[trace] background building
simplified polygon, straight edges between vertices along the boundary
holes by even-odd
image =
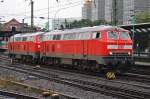
[[[1,31],[12,31],[13,26],[14,27],[16,31],[20,31],[24,28],[23,27],[24,24],[19,22],[15,19],[14,18],[8,22],[4,23],[2,26]]]
[[[139,12],[146,11],[150,11],[150,0],[143,0],[145,1],[141,0],[116,0],[116,9],[113,7],[115,6],[114,3],[115,0],[93,0],[89,2],[91,3],[88,3],[88,7],[87,7],[86,3],[90,1],[86,1],[85,2],[84,6],[83,4],[82,13],[82,17],[83,19],[100,20],[106,20],[108,22],[112,22],[114,17],[116,16],[116,22],[118,25],[127,24],[131,24],[132,22],[131,23],[132,16]],[[114,10],[116,10],[116,15],[114,15]],[[90,8],[91,6],[91,9],[88,8]],[[90,10],[92,11],[89,11]]]
[[[112,7],[112,0],[105,0],[105,11],[104,16],[105,14],[105,20],[107,20],[107,22],[111,22],[112,18],[112,10],[113,12]]]
[[[105,0],[94,0],[96,1],[92,1],[92,19],[93,21],[96,20],[100,20],[98,19],[103,20],[105,19]]]
[[[5,32],[17,32],[15,33],[19,32],[23,33],[30,32],[38,31],[42,31],[43,30],[39,27],[30,28],[32,27],[30,26],[26,23],[23,22],[23,23],[20,22],[14,18],[9,21],[3,24],[1,24],[0,31],[0,33]]]
[[[82,8],[82,19],[91,19],[92,17],[92,1],[87,0],[84,4]]]

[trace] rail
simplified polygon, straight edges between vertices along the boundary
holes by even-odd
[[[150,52],[134,52],[134,57],[145,57],[150,58]]]

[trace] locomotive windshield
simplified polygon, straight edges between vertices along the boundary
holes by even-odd
[[[120,32],[120,39],[130,39],[130,37],[128,33],[126,32]]]
[[[108,33],[108,39],[118,39],[118,33],[116,32],[111,31],[109,32]]]

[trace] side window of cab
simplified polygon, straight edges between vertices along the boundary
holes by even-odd
[[[96,39],[101,38],[101,34],[102,33],[98,32],[96,34]]]
[[[42,40],[42,35],[38,35],[38,42],[41,42]]]
[[[101,32],[96,32],[92,33],[93,35],[92,34],[92,39],[97,39],[101,38]]]
[[[95,39],[97,39],[101,38],[101,32],[95,32]]]

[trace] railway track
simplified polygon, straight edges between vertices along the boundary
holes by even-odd
[[[71,79],[61,78],[55,75],[51,75],[51,78],[50,75],[40,74],[36,72],[31,71],[33,72],[32,73],[27,69],[28,70],[23,69],[25,70],[20,69],[16,69],[16,66],[15,69],[12,68],[11,66],[11,68],[11,70],[14,70],[18,72],[25,73],[27,73],[34,76],[38,77],[42,79],[45,79],[50,80],[55,82],[64,84],[72,86],[77,87],[84,90],[91,91],[98,93],[104,93],[104,94],[116,97],[123,98],[135,98],[144,99],[148,98],[146,99],[150,98],[150,93],[137,91],[132,89],[131,91],[131,89],[127,89],[115,87],[103,84],[99,84],[91,82],[79,80],[77,79]],[[7,69],[10,69],[10,68],[7,67]],[[140,97],[139,95],[140,93]]]
[[[130,73],[123,74],[122,73],[121,78],[135,81],[146,83],[150,83],[150,66],[144,65],[134,65],[130,71],[128,72]]]
[[[150,83],[150,79],[149,74],[150,76],[150,72],[149,69],[150,71],[150,66],[145,65],[147,66],[135,65],[134,65],[132,69],[129,73],[125,74],[119,75],[119,78],[123,79],[122,78],[126,80],[129,80],[141,82]],[[68,69],[62,68],[61,69],[63,71],[74,72],[81,73],[89,75],[89,74],[94,76],[98,76],[96,75],[94,74],[96,73],[89,72],[91,73],[87,73],[76,70],[72,70],[74,71]],[[0,56],[0,60],[1,59],[7,63],[11,62],[9,61],[11,60],[7,58],[9,57],[5,55],[1,55],[3,56]],[[55,68],[54,66],[54,69],[60,69],[60,68],[55,67],[57,68]],[[29,69],[32,69],[32,67],[30,68],[29,66]],[[23,65],[25,64],[21,64],[21,66],[22,65]],[[17,64],[20,65],[20,64],[20,63]],[[52,66],[51,68],[53,68]]]
[[[145,75],[150,75],[150,66],[146,65],[135,65],[131,68],[133,69],[129,72],[131,73]]]
[[[150,76],[148,75],[144,75],[132,73],[127,73],[125,74],[121,74],[119,78],[123,80],[135,81],[143,83],[150,84]]]
[[[4,90],[0,90],[0,95],[12,97],[18,99],[40,99],[37,97],[38,98],[34,97],[33,97],[21,94],[12,92],[9,92]]]
[[[36,69],[31,66],[30,67],[26,65],[25,67],[25,65],[19,66],[17,66],[22,64],[15,64],[14,64],[12,65],[7,66],[3,66],[1,67],[5,68],[15,71],[19,72],[24,73],[38,77],[42,79],[45,79],[53,81],[59,83],[61,83],[76,87],[80,88],[84,90],[91,91],[98,93],[102,93],[108,95],[120,98],[136,98],[143,99],[150,98],[150,93],[146,92],[137,91],[137,90],[121,88],[112,86],[105,84],[95,83],[87,81],[85,81],[77,79],[73,79],[60,77],[61,76],[48,72],[50,71],[45,71],[48,69]],[[137,85],[136,86],[145,88],[150,89],[150,87],[143,86]],[[139,95],[140,93],[140,97]],[[106,82],[106,79],[105,80]]]
[[[8,62],[10,60],[7,55],[4,55],[0,53],[0,60]]]
[[[144,83],[150,83],[150,79],[149,75],[145,74],[147,75],[143,74],[145,75],[135,72],[137,73],[131,72],[130,73],[118,75],[120,76],[118,78],[120,79],[132,81],[136,81]],[[77,70],[72,70],[74,71],[63,68],[61,68],[62,71],[75,72],[77,73],[91,75],[96,76],[98,76],[94,74],[96,73],[94,73],[90,72],[92,73],[87,73],[81,72]],[[41,72],[41,74],[45,74],[46,72],[44,71],[47,71],[47,75],[51,75],[54,77],[58,75],[50,74],[48,73],[50,72],[46,70],[49,68],[39,68],[42,69],[37,71],[37,72]],[[28,66],[28,69],[26,66],[27,70],[34,70],[35,66]],[[9,63],[8,61],[10,61],[7,57],[3,57],[4,60],[5,58],[5,61]],[[19,67],[17,68],[21,68],[20,65],[24,66],[23,65],[25,64],[15,63],[18,64]],[[56,69],[61,69],[56,67],[54,67],[56,68],[50,67],[54,70],[53,71]],[[101,75],[101,77],[104,77],[104,75]],[[56,70],[55,72],[57,72]],[[144,73],[146,73],[145,71]]]

